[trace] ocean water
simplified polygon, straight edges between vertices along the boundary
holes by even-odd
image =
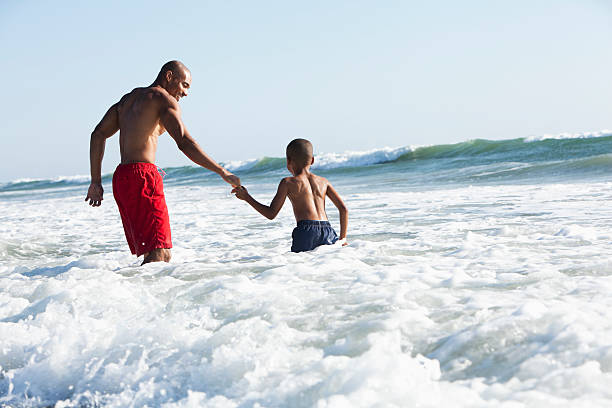
[[[173,258],[170,263],[141,266],[128,250],[107,175],[105,200],[101,208],[90,208],[84,201],[89,177],[66,177],[49,180],[20,180],[0,185],[0,407],[612,407],[612,211],[612,131],[589,134],[496,141],[476,140],[452,145],[416,147],[317,155],[315,172],[329,178],[350,208],[348,247],[326,246],[307,253],[289,253],[293,219],[288,202],[275,221],[269,221],[229,194],[229,188],[214,176],[194,167],[166,168],[165,188],[173,231]],[[282,158],[264,158],[230,164],[256,198],[269,203],[280,178],[287,175]],[[337,210],[328,202],[329,221],[338,229]]]

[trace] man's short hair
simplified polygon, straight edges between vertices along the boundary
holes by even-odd
[[[310,163],[313,156],[313,147],[310,141],[303,139],[293,139],[287,146],[286,151],[286,155],[288,159],[300,166],[305,167]]]
[[[177,60],[173,60],[165,63],[160,70],[159,75],[158,73],[158,78],[164,78],[167,71],[172,71],[174,75],[176,75],[180,72],[189,72],[189,69],[181,62]]]

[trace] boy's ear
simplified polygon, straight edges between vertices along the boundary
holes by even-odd
[[[311,164],[310,162],[311,166],[314,162],[314,155],[311,159]]]

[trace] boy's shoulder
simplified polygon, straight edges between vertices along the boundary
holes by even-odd
[[[306,179],[301,176],[289,176],[282,179],[281,179],[280,183],[283,184],[292,184],[304,182]],[[319,176],[311,172],[308,176],[308,178],[314,179],[316,181],[320,183],[320,182],[329,183],[327,179],[321,176]]]
[[[322,183],[329,184],[329,181],[325,178],[321,176],[319,176],[311,172],[310,175],[317,183]]]
[[[296,184],[296,178],[291,176],[283,178],[282,178],[279,183],[279,190],[282,188],[290,190],[292,186]]]
[[[295,182],[296,177],[290,176],[286,177],[281,179],[279,184],[285,184]]]

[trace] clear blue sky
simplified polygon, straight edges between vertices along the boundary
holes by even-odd
[[[296,136],[313,140],[317,153],[455,142],[478,138],[501,139],[565,132],[595,131],[612,128],[612,0],[455,1],[127,1],[30,1],[4,0],[0,2],[0,75],[2,79],[0,154],[0,181],[27,177],[50,178],[62,175],[89,174],[88,149],[90,133],[107,108],[134,87],[150,85],[164,61],[179,58],[193,71],[192,93],[181,101],[186,128],[217,161],[239,160],[268,156],[282,156],[287,142]],[[189,164],[167,135],[161,136],[157,163],[164,167]],[[118,135],[108,140],[103,170],[112,172],[118,161]]]

